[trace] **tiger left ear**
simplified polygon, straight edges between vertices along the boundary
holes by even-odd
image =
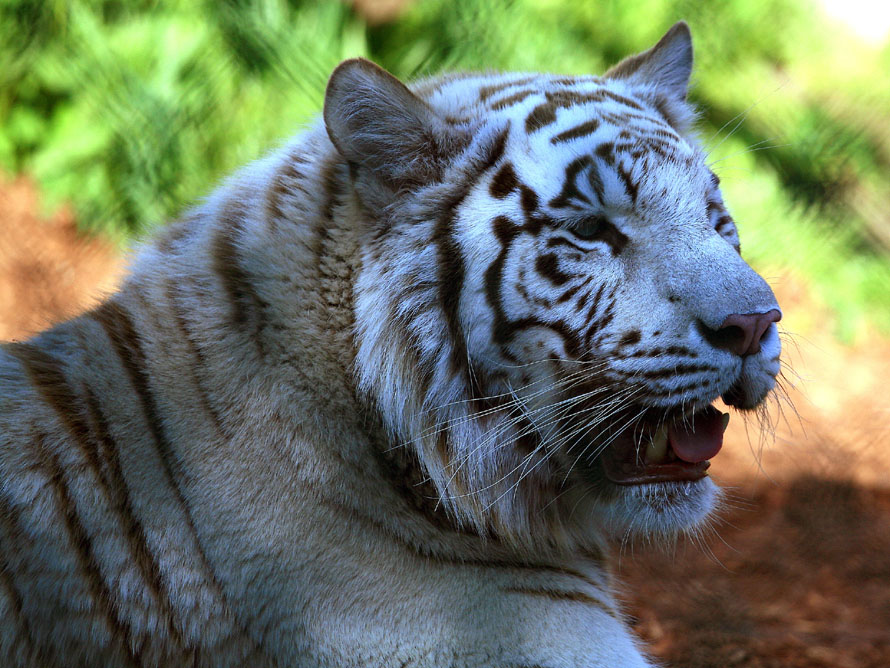
[[[671,27],[658,43],[645,52],[626,58],[606,72],[605,78],[630,80],[650,86],[658,93],[669,99],[682,101],[686,99],[693,63],[693,49],[690,29],[684,21],[679,21]]]
[[[370,61],[358,58],[342,62],[331,75],[326,91],[323,116],[329,138],[346,161],[359,169],[354,173],[357,190],[367,206],[377,208],[384,206],[400,192],[413,189],[435,180],[450,157],[461,144],[461,137],[424,101],[411,92],[400,80]]]

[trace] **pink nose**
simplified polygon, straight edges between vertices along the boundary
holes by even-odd
[[[778,310],[774,309],[764,313],[740,314],[732,314],[726,317],[717,333],[720,342],[718,346],[742,356],[754,354],[760,352],[760,343],[771,323],[778,322],[781,318],[781,314]]]

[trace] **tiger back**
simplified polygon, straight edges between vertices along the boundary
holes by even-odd
[[[719,500],[719,491],[705,472],[720,447],[726,417],[710,405],[718,397],[742,411],[760,407],[774,385],[779,363],[778,306],[767,284],[740,258],[737,231],[690,127],[695,113],[685,100],[693,53],[688,28],[680,22],[650,50],[627,59],[601,77],[485,73],[449,74],[407,86],[366,60],[345,61],[328,82],[323,119],[281,149],[232,177],[199,206],[139,248],[124,286],[95,310],[0,352],[0,650],[14,666],[385,666],[538,667],[649,666],[617,607],[608,557],[611,537],[670,536],[701,527]]]

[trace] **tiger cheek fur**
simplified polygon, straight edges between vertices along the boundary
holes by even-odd
[[[696,527],[711,511],[718,491],[703,472],[719,445],[720,418],[709,405],[719,395],[743,410],[761,406],[779,370],[778,307],[769,288],[741,258],[735,226],[689,127],[695,115],[685,99],[692,61],[691,37],[681,22],[650,50],[625,60],[600,78],[527,74],[453,74],[407,86],[367,60],[349,60],[334,70],[326,94],[323,122],[235,177],[138,253],[126,284],[99,309],[0,352],[0,653],[16,666],[68,665],[581,667],[649,666],[617,609],[606,554],[609,533],[670,535]]]

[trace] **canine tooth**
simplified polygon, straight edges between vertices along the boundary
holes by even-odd
[[[648,463],[659,463],[664,459],[667,453],[668,443],[667,427],[662,426],[653,436],[646,448],[645,455],[645,461]]]
[[[728,426],[730,419],[730,414],[728,413],[723,413],[721,417],[722,423],[722,430],[725,432]]]

